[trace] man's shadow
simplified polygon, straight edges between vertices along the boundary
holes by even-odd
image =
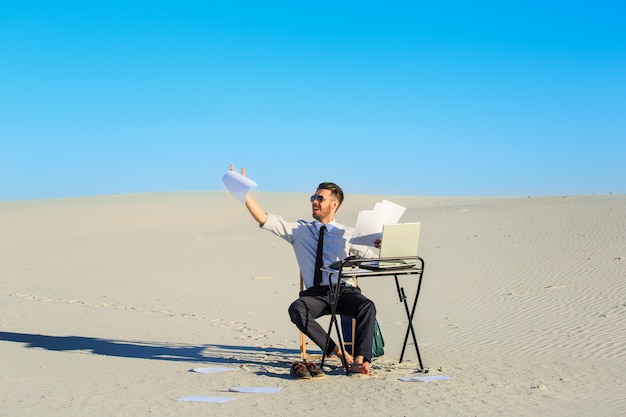
[[[214,364],[249,365],[289,367],[292,361],[299,356],[299,350],[280,348],[210,344],[200,346],[166,343],[114,340],[90,337],[72,336],[56,336],[36,334],[5,332],[0,332],[0,341],[22,343],[28,348],[37,348],[62,352],[72,351],[87,352],[92,354],[126,358],[188,362]]]

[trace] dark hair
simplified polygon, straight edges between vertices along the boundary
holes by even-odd
[[[332,194],[336,196],[339,202],[339,207],[342,203],[344,198],[343,190],[337,184],[330,182],[324,182],[319,184],[317,188],[318,190],[323,189],[329,190]]]

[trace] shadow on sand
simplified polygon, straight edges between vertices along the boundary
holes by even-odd
[[[200,346],[169,343],[114,340],[90,337],[72,336],[59,336],[6,332],[0,332],[0,342],[8,342],[23,343],[26,348],[37,348],[60,352],[77,351],[107,356],[142,359],[223,364],[233,364],[288,367],[292,360],[299,358],[299,350],[279,348],[209,344]]]

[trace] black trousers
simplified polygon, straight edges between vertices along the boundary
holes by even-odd
[[[376,318],[376,309],[373,302],[361,294],[360,288],[356,287],[341,286],[336,313],[356,319],[356,331],[353,355],[362,355],[367,362],[371,361],[375,322]],[[316,344],[323,350],[325,346],[327,334],[325,329],[316,321],[317,318],[331,313],[331,307],[328,293],[329,286],[310,288],[300,292],[300,297],[289,306],[289,315],[293,323]],[[331,339],[326,354],[330,355],[336,347],[336,342]]]

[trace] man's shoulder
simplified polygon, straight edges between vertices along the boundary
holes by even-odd
[[[271,225],[278,224],[289,225],[293,228],[308,227],[314,227],[314,222],[305,220],[297,220],[295,221],[291,220],[287,220],[280,215],[275,214],[271,213],[267,213],[268,217],[265,224]]]
[[[344,233],[352,233],[354,229],[353,228],[342,224],[337,222],[334,222],[333,224],[333,228]]]

